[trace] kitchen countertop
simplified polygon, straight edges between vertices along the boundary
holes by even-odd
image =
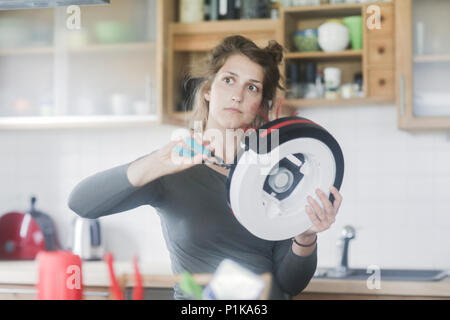
[[[10,284],[35,285],[38,280],[38,264],[34,261],[0,261],[0,284]],[[109,272],[107,264],[102,261],[83,261],[82,266],[82,281],[84,286],[93,286],[108,287],[110,283],[109,278]],[[171,267],[169,263],[163,262],[139,262],[139,270],[141,274],[160,275],[171,275]],[[131,261],[114,261],[114,270],[116,278],[125,273],[130,274],[134,274],[133,266]]]
[[[321,293],[334,294],[357,295],[367,295],[398,296],[424,296],[450,298],[450,277],[446,277],[440,281],[380,281],[380,289],[369,289],[365,280],[326,279],[319,279],[313,278],[303,292],[308,293]]]
[[[320,279],[313,278],[302,293],[310,293],[356,295],[360,295],[425,296],[450,298],[450,276],[440,281],[421,282],[405,281],[381,281],[381,289],[368,289],[365,280]],[[36,285],[38,278],[38,265],[33,261],[0,261],[0,285]],[[145,282],[152,283],[151,287],[172,287],[174,283],[169,263],[161,262],[140,262],[139,267]],[[109,287],[109,274],[107,266],[103,261],[85,261],[82,265],[83,286]],[[115,273],[117,277],[125,273],[133,275],[133,266],[131,261],[116,261],[114,264]]]

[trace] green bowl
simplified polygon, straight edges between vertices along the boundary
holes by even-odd
[[[120,22],[112,21],[103,21],[95,24],[94,29],[97,40],[101,43],[114,43],[127,42],[132,40],[132,33],[131,28],[129,24]]]
[[[305,29],[307,30],[298,31],[294,33],[293,38],[295,47],[298,51],[305,52],[320,51],[320,48],[318,42],[318,34],[316,29]]]

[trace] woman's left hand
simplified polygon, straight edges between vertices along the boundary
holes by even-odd
[[[335,199],[332,205],[328,197],[324,192],[319,189],[316,190],[316,193],[320,199],[322,203],[323,208],[310,196],[308,196],[307,200],[310,205],[306,207],[306,211],[313,225],[306,231],[298,236],[309,236],[327,230],[334,223],[340,206],[343,199],[337,188],[331,185],[330,190],[333,195]]]

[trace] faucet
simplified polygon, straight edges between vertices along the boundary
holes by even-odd
[[[345,276],[350,273],[348,265],[348,258],[349,246],[351,239],[355,239],[356,233],[355,228],[349,225],[348,225],[343,228],[341,238],[338,240],[337,245],[339,249],[339,255],[338,264],[335,271],[337,276]]]

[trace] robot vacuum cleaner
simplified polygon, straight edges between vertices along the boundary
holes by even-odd
[[[229,172],[227,180],[227,198],[231,211],[239,222],[250,232],[260,238],[274,241],[287,239],[300,234],[310,228],[312,224],[304,206],[308,205],[307,196],[312,196],[321,206],[321,202],[314,191],[319,188],[329,195],[330,202],[334,202],[334,197],[329,191],[329,187],[333,185],[339,190],[341,186],[344,172],[344,160],[342,151],[338,143],[328,131],[319,125],[308,119],[299,117],[283,117],[267,123],[256,130],[248,130],[240,141],[239,151]]]

